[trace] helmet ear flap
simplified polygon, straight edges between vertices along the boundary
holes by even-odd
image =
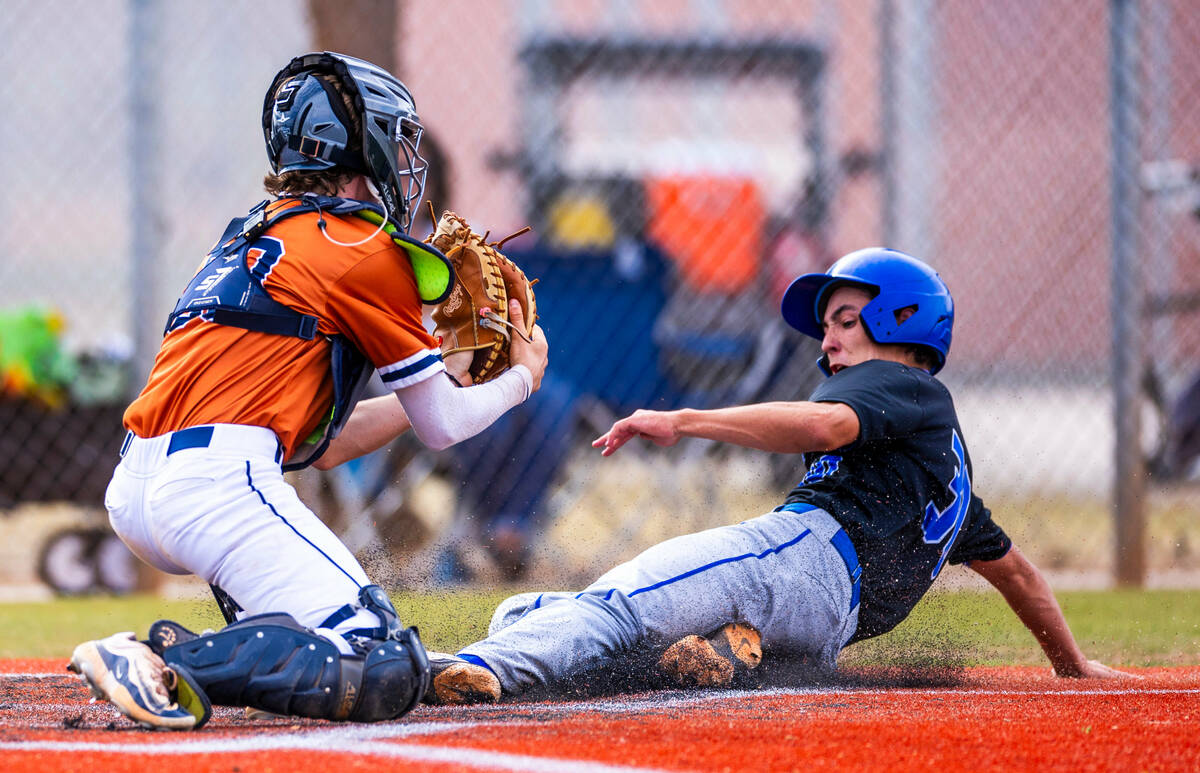
[[[324,170],[337,166],[356,173],[365,172],[361,158],[361,136],[355,129],[355,122],[347,111],[343,96],[324,74],[312,72],[297,75],[279,85],[272,106],[267,150],[275,173]]]
[[[331,111],[344,128],[347,136],[347,150],[357,143],[361,148],[361,131],[357,132],[353,131],[356,122],[347,111],[343,96],[326,78],[318,76],[312,76],[326,93]]]

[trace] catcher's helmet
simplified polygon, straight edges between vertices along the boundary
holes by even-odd
[[[928,347],[937,357],[931,372],[936,374],[943,366],[951,344],[954,312],[951,294],[937,272],[921,261],[905,253],[885,248],[868,248],[847,254],[834,263],[826,273],[805,274],[794,280],[784,294],[781,305],[784,320],[802,333],[820,340],[824,337],[821,321],[828,298],[835,288],[846,285],[862,287],[874,297],[860,312],[866,332],[873,341],[882,344],[913,344]],[[914,306],[916,311],[903,322],[897,322],[896,312]],[[824,356],[819,363],[827,373]]]
[[[406,233],[423,190],[427,163],[417,152],[423,129],[416,112],[415,104],[407,87],[390,73],[366,61],[338,53],[318,52],[296,57],[275,76],[264,101],[262,124],[269,158],[274,172],[327,169],[338,166],[366,175],[374,184],[386,208]],[[316,74],[334,76],[352,102],[361,124],[361,152],[350,152],[352,123],[339,94]]]

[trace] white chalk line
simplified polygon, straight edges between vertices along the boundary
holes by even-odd
[[[436,734],[467,733],[486,727],[516,727],[535,723],[524,719],[488,719],[506,712],[532,717],[594,713],[612,715],[644,713],[648,710],[676,709],[730,701],[779,697],[912,695],[917,696],[1015,696],[1200,695],[1200,688],[1046,689],[959,689],[951,688],[891,689],[840,687],[748,689],[697,692],[671,692],[607,699],[553,703],[512,703],[499,706],[460,707],[454,711],[480,715],[473,721],[440,721],[431,719],[402,723],[307,728],[241,738],[205,738],[201,735],[186,735],[179,740],[150,743],[47,741],[0,742],[0,751],[85,752],[132,755],[183,755],[290,750],[359,756],[370,755],[424,762],[539,773],[651,773],[654,769],[418,743],[394,743]],[[0,675],[0,682],[17,678],[63,678],[63,674],[23,673]],[[49,710],[51,704],[9,704],[9,708]],[[53,704],[74,711],[89,704]]]
[[[207,738],[192,736],[183,742],[167,741],[158,743],[24,741],[0,743],[0,751],[15,751],[71,753],[87,752],[136,756],[141,755],[189,755],[275,751],[301,751],[353,756],[379,756],[425,762],[538,773],[665,773],[653,768],[604,764],[591,761],[532,756],[460,747],[393,743],[389,741],[419,738],[428,735],[475,730],[485,726],[527,724],[533,723],[423,722],[424,723],[362,726],[348,725],[331,728],[316,728],[243,738]]]
[[[583,760],[541,757],[459,747],[394,742],[438,734],[475,731],[483,727],[514,727],[533,723],[519,720],[450,722],[432,720],[404,724],[344,725],[296,730],[285,729],[275,734],[241,738],[205,738],[201,735],[178,734],[181,740],[155,743],[43,741],[0,742],[0,751],[24,751],[46,753],[75,753],[84,752],[126,755],[190,755],[224,753],[246,753],[289,750],[353,756],[379,756],[431,763],[451,764],[482,768],[545,773],[666,773],[654,768],[607,764]],[[92,704],[32,703],[18,704],[9,702],[8,706],[19,711],[33,709],[48,712],[56,707],[65,712],[91,708]],[[61,678],[63,674],[22,673],[0,675],[0,683],[18,678]],[[496,711],[495,707],[462,707],[477,712]],[[120,717],[120,713],[110,707],[113,716]],[[563,714],[560,707],[552,713]]]
[[[301,737],[258,737],[251,739],[231,739],[151,744],[32,741],[28,742],[0,742],[0,751],[18,751],[72,753],[86,752],[137,756],[146,755],[188,755],[274,751],[299,751],[354,756],[379,756],[423,762],[462,765],[472,767],[543,773],[570,773],[577,770],[586,773],[660,773],[659,769],[605,764],[581,760],[539,757],[468,748],[414,744],[405,745],[376,741],[342,742],[341,746],[331,749],[329,737],[314,738],[307,734]],[[441,727],[429,732],[444,732],[451,728]]]
[[[683,695],[672,693],[659,697],[628,696],[623,699],[553,703],[509,703],[498,705],[454,707],[453,712],[479,715],[479,720],[461,723],[467,727],[479,727],[485,724],[524,724],[520,719],[506,719],[502,722],[486,722],[489,718],[506,714],[545,716],[586,713],[613,715],[644,713],[648,710],[670,710],[722,702],[770,697],[837,696],[951,696],[1026,697],[1063,695],[1074,696],[1200,695],[1200,688],[1153,688],[1110,690],[1064,690],[920,689],[886,690],[876,689],[780,688],[748,691],[718,690]],[[20,703],[7,701],[0,710],[0,716],[7,712],[26,713],[33,711],[62,714],[95,708],[109,708],[113,717],[122,716],[117,710],[101,702],[82,701],[78,703],[46,702]],[[413,727],[426,727],[441,724],[429,718],[409,716]]]

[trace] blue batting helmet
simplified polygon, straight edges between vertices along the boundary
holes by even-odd
[[[804,334],[819,340],[824,338],[822,319],[827,301],[835,288],[847,285],[861,287],[874,296],[860,313],[866,332],[873,341],[882,344],[912,344],[925,346],[935,352],[937,361],[931,372],[936,374],[943,366],[951,344],[954,313],[951,294],[939,275],[925,263],[905,253],[885,248],[867,248],[847,254],[834,263],[826,273],[805,274],[795,279],[786,290],[781,303],[782,316],[787,323]],[[897,312],[914,306],[916,311],[902,323],[897,322]]]

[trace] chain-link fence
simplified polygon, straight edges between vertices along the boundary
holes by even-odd
[[[409,580],[499,568],[516,578],[530,562],[556,578],[587,574],[655,538],[752,516],[777,501],[800,474],[798,461],[691,442],[621,460],[592,459],[585,442],[612,418],[635,408],[716,405],[807,396],[819,378],[817,343],[795,334],[778,319],[778,299],[788,280],[862,246],[888,244],[926,258],[945,277],[957,301],[954,348],[943,377],[954,392],[980,490],[1015,538],[1053,568],[1115,571],[1113,507],[1128,524],[1148,512],[1147,532],[1120,532],[1133,556],[1145,556],[1154,572],[1200,569],[1196,512],[1182,492],[1196,477],[1197,370],[1200,368],[1200,16],[1191,2],[1020,2],[877,0],[874,3],[817,0],[209,2],[202,5],[133,0],[35,3],[3,0],[0,59],[10,77],[0,84],[0,351],[24,353],[4,359],[6,399],[17,417],[0,429],[6,457],[31,459],[29,437],[54,434],[59,455],[39,456],[22,475],[3,476],[7,504],[51,498],[47,481],[114,462],[119,427],[37,419],[86,406],[118,409],[143,381],[173,298],[226,221],[262,198],[261,94],[275,71],[296,52],[326,46],[379,59],[380,25],[395,27],[393,67],[411,88],[440,160],[431,180],[431,198],[501,235],[530,224],[536,235],[511,242],[513,256],[539,278],[539,309],[551,343],[551,371],[537,399],[505,418],[502,426],[438,459],[406,447],[325,480],[324,497],[347,511],[342,526],[362,551],[383,538],[436,548],[425,552]],[[464,485],[460,469],[485,465],[493,483],[489,493]],[[70,453],[79,447],[113,447],[83,464]],[[1145,566],[1126,563],[1126,581],[1139,581]],[[52,351],[70,361],[58,370],[44,366]]]

